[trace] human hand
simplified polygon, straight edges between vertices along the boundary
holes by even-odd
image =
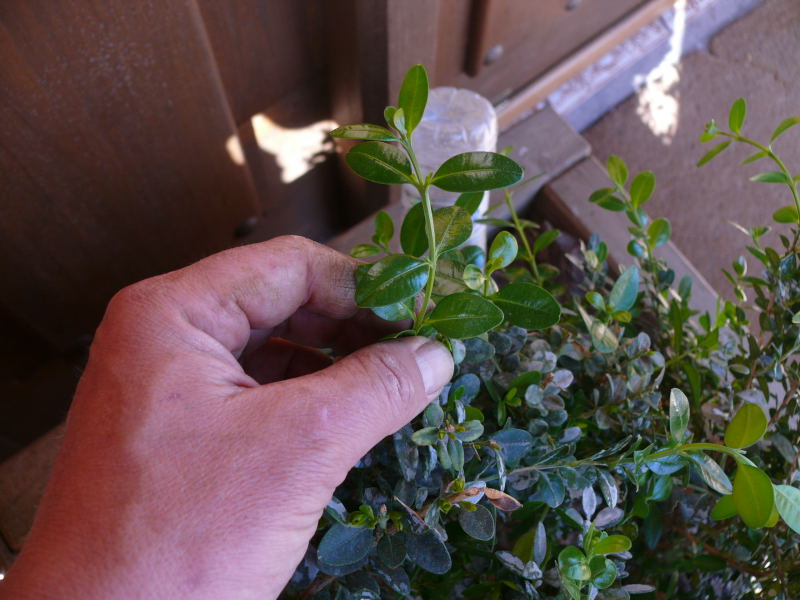
[[[302,558],[326,503],[351,466],[382,438],[403,426],[424,408],[450,378],[454,364],[444,346],[421,337],[368,345],[331,365],[325,355],[308,347],[335,347],[347,351],[376,339],[368,314],[354,306],[353,271],[358,262],[300,237],[284,237],[214,255],[189,267],[124,288],[111,302],[98,330],[69,415],[60,454],[26,546],[0,589],[0,598],[270,598],[278,595]]]

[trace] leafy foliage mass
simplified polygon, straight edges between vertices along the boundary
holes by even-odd
[[[397,106],[385,109],[388,128],[367,124],[344,126],[332,135],[362,140],[345,158],[354,171],[373,182],[412,184],[421,196],[399,227],[399,255],[391,250],[396,228],[386,212],[377,215],[372,243],[355,247],[355,256],[384,255],[357,270],[357,301],[386,319],[412,323],[407,333],[435,336],[450,345],[458,368],[453,380],[419,418],[365,456],[337,491],[320,522],[320,531],[286,593],[305,598],[557,598],[578,600],[631,598],[800,598],[800,499],[797,438],[798,334],[800,327],[800,276],[797,258],[800,218],[797,179],[771,149],[741,134],[747,111],[743,99],[733,104],[727,131],[710,122],[700,141],[725,139],[698,162],[705,165],[733,143],[750,145],[758,151],[745,162],[770,159],[776,167],[751,179],[788,186],[793,203],[775,213],[774,221],[791,225],[780,237],[780,250],[761,243],[767,227],[746,229],[752,273],[744,256],[735,259],[729,275],[737,300],[719,302],[713,314],[697,314],[690,306],[692,280],[679,280],[655,252],[671,238],[670,221],[649,218],[643,207],[656,189],[652,172],[631,175],[622,159],[611,156],[607,165],[610,185],[588,199],[630,220],[630,264],[612,279],[605,244],[593,236],[574,260],[583,275],[580,291],[568,293],[537,255],[559,235],[554,229],[528,238],[536,225],[518,218],[505,191],[511,221],[479,215],[477,220],[503,228],[487,250],[465,246],[484,190],[511,186],[522,180],[522,168],[504,153],[475,152],[454,156],[431,175],[421,172],[410,140],[424,112],[428,89],[426,70],[416,65],[405,78]],[[431,185],[461,194],[453,207],[433,210],[427,193]],[[800,120],[797,116],[779,124],[769,144]]]

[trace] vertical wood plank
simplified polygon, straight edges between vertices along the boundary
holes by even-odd
[[[149,0],[133,3],[122,0],[86,0],[75,4],[33,0],[0,4],[0,219],[0,304],[56,347],[66,347],[77,337],[92,332],[111,294],[127,283],[183,265],[233,244],[233,228],[256,208],[248,169],[233,162],[225,146],[236,132],[197,8],[192,0],[165,3]]]

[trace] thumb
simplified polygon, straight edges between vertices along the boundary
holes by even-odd
[[[285,385],[300,384],[307,392],[303,409],[310,420],[307,425],[318,421],[316,442],[325,446],[329,459],[347,470],[383,438],[401,428],[424,409],[427,404],[438,395],[453,373],[453,360],[448,350],[441,343],[422,337],[411,337],[398,340],[377,343],[358,350],[325,369],[309,375],[281,382]]]

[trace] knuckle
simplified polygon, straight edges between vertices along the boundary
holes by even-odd
[[[383,348],[378,347],[372,352],[362,357],[362,366],[365,380],[371,382],[372,393],[383,401],[383,408],[395,417],[406,413],[408,405],[418,392],[412,375],[408,371],[399,357]]]

